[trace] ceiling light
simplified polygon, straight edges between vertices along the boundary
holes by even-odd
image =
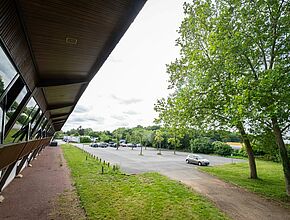
[[[76,45],[78,40],[76,38],[66,37],[66,43],[69,44]]]

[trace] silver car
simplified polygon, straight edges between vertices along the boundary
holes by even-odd
[[[199,155],[193,154],[189,154],[186,158],[186,162],[189,163],[195,164],[200,166],[205,165],[203,166],[208,166],[210,162],[206,159],[205,159]]]

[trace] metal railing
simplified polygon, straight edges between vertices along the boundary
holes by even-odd
[[[32,160],[37,156],[44,147],[48,145],[52,137],[34,140],[18,143],[9,144],[0,146],[0,193],[25,167],[29,165]]]

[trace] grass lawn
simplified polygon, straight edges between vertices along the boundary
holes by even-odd
[[[281,164],[267,161],[256,160],[258,176],[260,178],[256,180],[249,178],[249,167],[248,163],[240,163],[228,164],[219,166],[211,167],[205,167],[199,168],[204,171],[220,178],[221,179],[232,183],[245,188],[251,191],[262,195],[268,198],[273,199],[280,202],[290,202],[290,198],[286,196],[285,189],[285,184],[283,172]]]
[[[4,144],[12,143],[14,139],[14,138],[11,137],[19,130],[17,129],[11,129],[8,134],[4,141]]]
[[[192,191],[182,184],[156,173],[150,173],[134,175],[127,175],[123,174],[119,171],[113,171],[111,167],[105,166],[104,174],[101,174],[101,168],[103,164],[95,159],[90,157],[79,149],[68,144],[62,145],[62,147],[66,161],[71,170],[72,177],[81,200],[81,204],[84,208],[89,219],[169,219],[229,219],[206,199]]]

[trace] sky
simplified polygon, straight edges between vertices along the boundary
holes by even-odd
[[[117,128],[122,127],[134,127],[138,125],[146,126],[153,125],[153,120],[158,116],[154,109],[154,105],[158,99],[168,96],[168,75],[166,72],[166,65],[175,60],[179,54],[179,50],[174,41],[179,37],[177,31],[183,19],[183,4],[184,0],[148,0],[136,18],[108,58],[99,71],[92,80],[72,113],[63,128],[64,131],[81,126],[84,128],[91,128],[96,131],[108,130],[112,131]]]

